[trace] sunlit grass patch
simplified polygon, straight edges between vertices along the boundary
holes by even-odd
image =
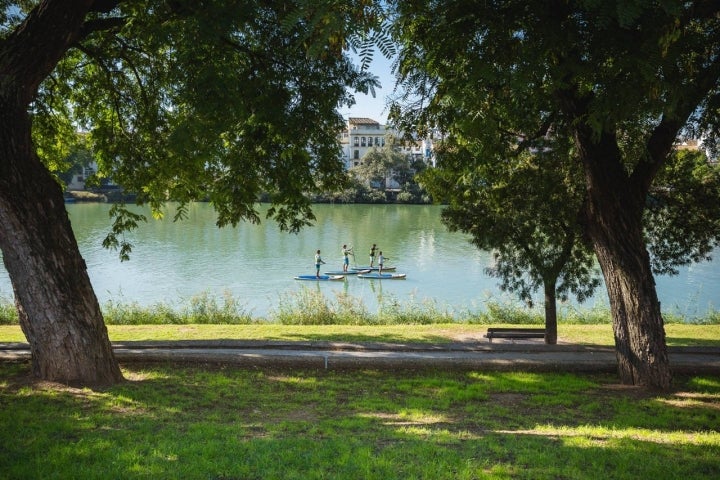
[[[711,393],[720,393],[720,378],[712,377],[694,377],[687,382],[687,387],[704,392]]]
[[[720,435],[716,432],[691,432],[658,430],[638,428],[609,428],[602,426],[582,425],[574,427],[550,425],[539,425],[535,428],[526,430],[497,430],[493,433],[543,436],[561,440],[569,445],[592,446],[611,446],[613,440],[629,440],[668,445],[693,445],[720,446]]]
[[[658,400],[678,408],[687,408],[706,407],[720,411],[720,395],[707,393],[699,393],[679,392],[671,398],[665,398]]]

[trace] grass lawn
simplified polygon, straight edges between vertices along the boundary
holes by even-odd
[[[195,479],[561,479],[716,478],[720,468],[720,376],[676,376],[672,391],[660,393],[619,385],[614,375],[464,371],[343,371],[302,369],[250,368],[197,364],[123,364],[125,383],[104,389],[78,389],[31,379],[29,363],[0,363],[0,478]],[[111,340],[155,340],[217,338],[424,342],[481,341],[487,326],[456,324],[360,327],[255,325],[196,325],[108,326]],[[666,326],[669,345],[720,345],[720,326],[671,325]],[[610,325],[560,325],[559,334],[561,342],[612,345]],[[24,341],[18,326],[0,326],[0,341]]]
[[[29,365],[0,363],[0,462],[3,478],[174,479],[468,479],[488,478],[559,479],[717,478],[720,467],[720,377],[677,377],[673,392],[658,393],[618,385],[613,375],[592,375],[486,372],[276,370],[161,364],[124,366],[125,383],[101,390],[79,389],[29,380]]]
[[[275,324],[229,325],[208,324],[196,325],[108,325],[110,339],[114,341],[145,340],[239,339],[258,340],[311,340],[334,341],[421,342],[487,341],[483,336],[489,325],[455,323],[451,324],[354,326],[342,325],[283,325]],[[665,326],[668,346],[702,345],[720,346],[720,325],[669,324]],[[563,343],[612,346],[614,342],[612,328],[609,324],[586,325],[562,324],[558,326],[558,342]],[[25,342],[24,337],[18,325],[0,325],[0,342]],[[537,327],[537,325],[509,325],[497,324],[492,327]]]

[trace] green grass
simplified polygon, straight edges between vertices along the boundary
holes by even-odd
[[[97,391],[28,381],[29,365],[0,363],[0,462],[3,478],[93,478],[276,479],[475,479],[480,478],[559,479],[712,478],[720,469],[720,377],[678,377],[673,391],[659,394],[615,384],[615,376],[493,372],[335,371],[254,369],[173,365],[125,366],[125,383]]]
[[[218,339],[324,341],[392,342],[405,343],[410,342],[433,343],[466,342],[488,342],[483,336],[487,330],[487,325],[450,323],[452,324],[359,326],[355,325],[289,325],[267,324],[239,325],[107,325],[111,341],[150,340],[195,340]],[[720,346],[720,325],[668,324],[665,328],[669,346]],[[614,345],[611,325],[560,325],[558,329],[559,342],[573,344],[610,346]],[[18,325],[0,325],[0,342],[25,342],[25,337]],[[492,326],[509,326],[504,323]]]
[[[32,380],[29,363],[0,363],[0,462],[2,478],[305,479],[558,479],[713,478],[720,469],[720,376],[675,376],[673,390],[659,394],[617,384],[615,375],[592,375],[466,371],[335,371],[299,369],[244,368],[214,365],[136,364],[122,365],[127,382],[105,389],[80,389]],[[393,316],[379,324],[373,315],[364,323],[332,324],[334,305],[327,305],[322,321],[248,322],[235,321],[240,310],[232,302],[218,303],[200,297],[194,307],[179,315],[171,309],[159,309],[166,320],[145,326],[137,322],[162,318],[119,306],[115,314],[124,321],[107,326],[111,340],[230,339],[413,342],[482,342],[488,323],[450,321],[433,305],[418,313],[399,305],[385,307]],[[671,323],[666,326],[668,345],[720,345],[720,324]],[[559,342],[612,346],[612,328],[606,321],[559,325]],[[499,326],[535,321],[502,308],[493,314]],[[0,342],[25,341],[18,324],[0,325]],[[226,314],[224,324],[211,323]]]

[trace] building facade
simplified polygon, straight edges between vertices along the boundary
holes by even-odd
[[[349,117],[346,129],[341,133],[340,141],[345,169],[348,170],[360,164],[361,160],[371,148],[383,148],[391,136],[397,136],[395,132],[371,118]],[[400,146],[400,151],[410,156],[415,160],[423,158],[428,164],[434,165],[434,158],[431,140],[423,140]]]
[[[359,165],[362,158],[371,148],[376,147],[381,148],[385,146],[387,139],[386,135],[389,133],[385,126],[374,120],[367,118],[352,117],[348,119],[347,127],[343,132],[340,141],[342,148],[343,160],[347,171],[355,166]]]

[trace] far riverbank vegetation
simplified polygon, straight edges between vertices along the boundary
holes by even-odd
[[[336,191],[308,194],[314,203],[350,203],[371,204],[390,203],[413,204],[432,204],[432,198],[415,177],[429,166],[422,157],[401,152],[398,139],[388,139],[387,147],[373,148],[365,155],[360,163],[347,171],[347,181],[344,189]],[[97,170],[97,164],[91,150],[82,142],[86,141],[81,135],[77,144],[61,164],[64,171],[58,173],[57,177],[66,192],[65,197],[67,201],[78,202],[109,202],[136,201],[136,194],[124,192],[108,178],[104,178]],[[262,195],[258,200],[265,203],[270,200],[269,195]]]

